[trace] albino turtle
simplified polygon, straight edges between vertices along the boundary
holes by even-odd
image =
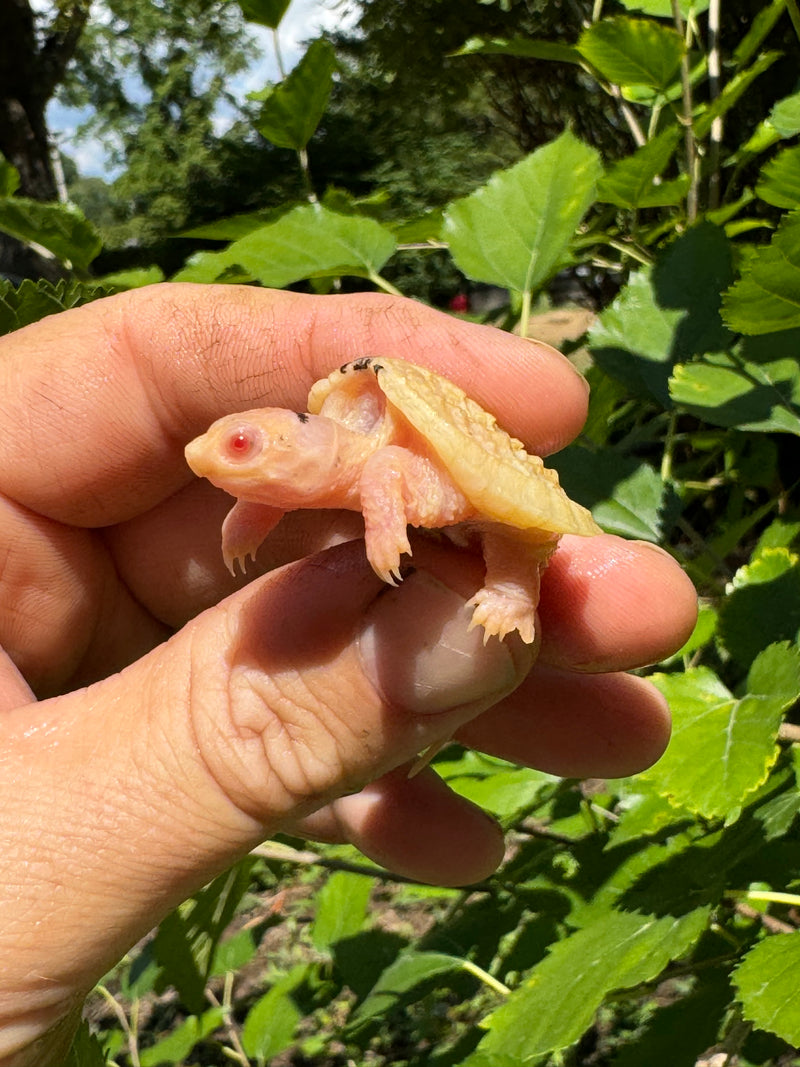
[[[362,358],[345,365],[311,387],[306,415],[271,407],[223,417],[185,448],[190,468],[239,499],[222,526],[223,556],[233,574],[237,560],[242,568],[285,511],[301,508],[343,508],[363,512],[367,558],[378,576],[391,585],[401,578],[401,557],[411,552],[406,526],[441,528],[457,544],[480,541],[486,565],[485,585],[471,598],[472,625],[483,625],[486,637],[518,631],[524,641],[533,642],[540,574],[563,532],[589,536],[601,532],[587,510],[569,499],[559,485],[557,475],[498,426],[495,419],[454,384],[428,370],[396,358]]]

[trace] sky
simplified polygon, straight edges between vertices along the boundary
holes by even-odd
[[[346,20],[339,8],[339,0],[292,0],[280,26],[279,35],[281,52],[285,68],[289,71],[303,55],[305,43],[316,36],[320,30],[338,28],[352,23],[352,17]],[[88,112],[67,108],[53,100],[47,113],[50,132],[63,152],[74,160],[81,175],[113,179],[115,174],[110,167],[102,144],[94,140],[76,140],[76,131]],[[250,91],[263,88],[267,82],[278,82],[280,78],[275,58],[271,31],[249,23],[249,30],[261,46],[262,56],[254,61],[249,71],[229,87],[240,100]],[[223,129],[229,118],[223,113],[217,119]]]

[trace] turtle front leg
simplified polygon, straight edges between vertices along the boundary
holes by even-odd
[[[374,453],[365,463],[360,482],[360,502],[365,524],[365,541],[368,560],[376,574],[388,584],[395,585],[400,578],[400,559],[403,554],[412,554],[407,531],[408,525],[436,528],[460,521],[472,512],[468,502],[430,460],[400,446],[387,446]]]
[[[284,514],[281,509],[258,503],[238,500],[225,518],[222,528],[222,548],[224,563],[235,578],[237,562],[244,576],[246,572],[248,558],[254,560],[258,549],[269,533],[273,530]]]
[[[516,629],[525,643],[533,643],[535,635],[535,614],[539,603],[541,574],[557,544],[559,538],[555,537],[537,543],[526,542],[519,537],[509,533],[501,526],[487,526],[481,529],[481,540],[486,569],[484,586],[470,599],[467,605],[474,608],[470,627],[481,625],[484,629],[484,643],[492,636],[498,636],[500,640]]]

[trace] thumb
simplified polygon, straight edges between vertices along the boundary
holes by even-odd
[[[86,989],[171,908],[267,836],[401,765],[513,690],[533,663],[533,652],[519,641],[483,643],[481,629],[469,631],[465,604],[483,575],[474,560],[425,542],[414,549],[417,569],[398,589],[388,589],[370,572],[360,542],[350,542],[273,572],[196,618],[164,645],[120,673],[84,690],[7,712],[5,757],[0,767],[3,853],[16,871],[12,886],[0,887],[0,956],[14,962],[6,988],[26,990],[26,1010],[38,1006],[37,1020],[63,1013],[71,995]],[[41,988],[32,991],[30,975],[42,975]]]

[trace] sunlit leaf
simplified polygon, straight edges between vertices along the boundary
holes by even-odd
[[[581,64],[582,58],[577,48],[560,42],[542,40],[531,38],[497,38],[471,37],[453,55],[458,56],[477,54],[495,54],[508,55],[524,58],[565,62],[573,64]]]
[[[13,195],[19,187],[20,181],[19,171],[0,153],[0,197],[9,197]]]
[[[760,548],[749,563],[741,567],[734,576],[730,590],[720,607],[719,635],[724,647],[741,665],[748,665],[768,644],[785,640],[795,642],[800,636],[800,558],[786,547]]]
[[[247,1055],[256,1059],[261,1067],[292,1043],[303,1014],[292,999],[292,994],[307,976],[308,966],[300,963],[273,985],[265,995],[258,999],[248,1013],[241,1031],[242,1044]]]
[[[0,198],[0,230],[5,232],[29,244],[38,244],[54,254],[60,261],[70,263],[79,270],[85,270],[98,253],[102,245],[102,238],[96,229],[77,208],[68,205],[45,203],[17,196],[8,198]]]
[[[800,1000],[797,989],[797,977],[800,972],[800,932],[769,936],[751,949],[734,972],[733,981],[738,993],[744,1017],[760,1029],[776,1034],[791,1045],[800,1046]]]
[[[475,1052],[463,1061],[463,1067],[517,1067],[538,1063],[541,1057],[574,1044],[591,1024],[597,1010],[608,995],[656,978],[671,960],[685,956],[706,927],[709,915],[705,909],[699,909],[679,918],[668,916],[657,919],[635,913],[606,912],[602,920],[584,928],[552,946],[547,957],[533,969],[523,983],[484,1023],[488,1031]]]
[[[212,1007],[199,1016],[191,1016],[173,1031],[154,1045],[140,1051],[139,1060],[141,1067],[157,1067],[161,1065],[181,1063],[186,1058],[197,1043],[219,1028],[223,1020],[223,1011],[221,1007]]]
[[[800,145],[783,150],[763,168],[755,191],[761,199],[775,206],[791,210],[800,207]]]
[[[469,196],[451,203],[446,210],[443,238],[449,242],[451,253],[457,265],[470,278],[521,292],[536,290],[558,271],[567,259],[567,248],[577,226],[594,199],[595,187],[601,172],[600,156],[566,131],[560,137],[539,149],[514,166],[493,176],[488,183]]]
[[[288,76],[265,96],[261,109],[254,123],[260,133],[277,146],[299,150],[305,148],[314,133],[327,106],[333,82],[333,74],[337,63],[334,49],[330,42],[322,38],[313,42],[301,60]]]
[[[622,4],[627,10],[641,12],[647,15],[673,20],[673,11],[672,0],[621,0]],[[678,6],[681,15],[684,19],[690,14],[696,15],[705,12],[709,5],[709,0],[681,0]]]
[[[705,108],[695,121],[693,127],[696,138],[703,138],[708,134],[715,119],[725,115],[739,100],[758,77],[769,69],[782,55],[779,51],[772,51],[759,56],[752,66],[738,73],[725,84],[722,91],[712,104]]]
[[[667,752],[656,765],[644,773],[643,778],[648,784],[680,806],[707,818],[719,817],[739,807],[765,779],[777,756],[776,736],[784,710],[800,695],[800,653],[784,644],[770,646],[755,659],[741,697],[736,697],[709,668],[699,667],[680,674],[660,674],[651,677],[669,702],[673,718],[673,734]]]
[[[800,91],[780,100],[775,104],[770,112],[769,121],[782,138],[788,138],[800,133]]]
[[[459,972],[463,966],[463,961],[456,957],[436,952],[408,952],[401,956],[383,972],[376,985],[350,1018],[347,1028],[358,1029],[377,1016],[381,1016],[390,1010],[396,1010],[406,999],[413,996],[418,987],[424,986],[434,980],[441,981],[445,975]]]
[[[649,19],[635,19],[623,16],[599,20],[583,31],[578,43],[578,50],[600,73],[608,82],[623,86],[642,85],[664,91],[677,76],[684,51],[683,38],[671,27],[666,27]]]
[[[267,287],[280,288],[301,280],[317,276],[351,275],[374,278],[396,249],[396,241],[391,232],[372,219],[332,212],[317,204],[295,208],[270,225],[262,227],[233,243],[222,253],[217,253],[215,263],[218,269],[240,267]]]
[[[314,945],[320,952],[328,952],[339,941],[358,932],[364,924],[373,879],[349,872],[333,872],[315,897],[316,912],[311,934]]]

